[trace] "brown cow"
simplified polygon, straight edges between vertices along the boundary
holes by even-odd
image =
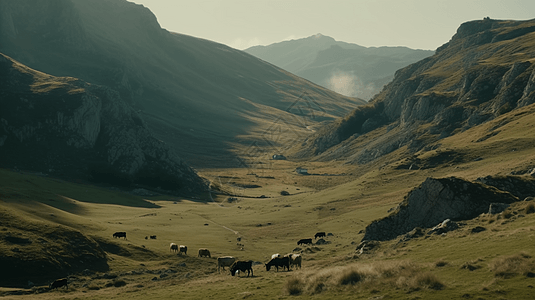
[[[204,248],[200,248],[198,251],[198,257],[211,257],[210,251],[208,249]]]

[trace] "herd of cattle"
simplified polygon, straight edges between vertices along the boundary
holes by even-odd
[[[289,271],[293,265],[296,269],[301,268],[302,262],[302,258],[301,254],[289,253],[283,256],[279,254],[273,254],[269,262],[265,263],[266,271],[270,271],[271,267],[275,267],[277,271],[282,268],[283,272],[285,268]],[[247,272],[247,276],[253,275],[253,268],[252,270],[253,261],[236,260],[236,258],[231,256],[223,256],[217,258],[217,268],[218,272],[228,267],[232,276],[234,276],[238,271]],[[169,248],[171,252],[187,255],[187,246],[171,243]],[[211,254],[209,250],[205,248],[200,248],[198,251],[198,257],[211,257]],[[313,244],[312,238],[307,238],[305,239],[300,239],[297,243],[297,245],[302,245]],[[126,239],[126,232],[117,232],[113,234],[113,238],[122,238]],[[326,232],[317,232],[314,237],[314,239],[321,238],[326,236]],[[151,236],[150,239],[155,239],[157,236]]]
[[[221,273],[221,269],[225,270],[225,267],[229,268],[230,274],[234,277],[237,272],[247,273],[247,277],[253,276],[253,261],[236,260],[236,258],[232,256],[223,256],[217,258],[217,271]],[[301,269],[302,262],[302,258],[301,254],[289,253],[283,256],[279,254],[273,254],[269,262],[265,263],[266,271],[270,271],[271,267],[275,267],[277,271],[281,268],[289,271],[292,266]],[[170,251],[175,253],[187,255],[187,246],[174,243],[170,243]],[[56,280],[49,285],[50,290],[65,286],[68,290],[68,279],[66,278]],[[198,257],[206,257],[211,258],[211,254],[209,250],[205,248],[200,248],[198,251]],[[310,237],[306,239],[301,239],[296,243],[299,245],[308,244],[312,244],[312,240]],[[126,241],[126,232],[115,232],[112,238],[124,238]],[[325,232],[319,232],[315,234],[314,239],[320,238],[326,236]],[[150,237],[150,239],[156,239],[155,235]],[[242,240],[238,237],[238,241]]]

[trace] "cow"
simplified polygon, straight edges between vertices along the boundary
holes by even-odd
[[[286,256],[284,257],[280,257],[272,258],[266,265],[265,263],[266,269],[266,271],[269,271],[272,266],[275,266],[278,272],[278,268],[281,267],[284,269],[286,267],[289,272],[290,268],[290,257]]]
[[[178,250],[178,245],[174,243],[171,243],[170,246],[170,251],[174,251],[175,253],[178,252],[179,248]]]
[[[210,257],[211,259],[211,254],[209,250],[205,248],[200,248],[198,251],[198,257]]]
[[[295,265],[297,270],[297,267],[301,268],[302,258],[301,254],[299,254],[289,253],[285,255],[285,257],[289,257],[290,261],[290,267],[294,265]]]
[[[273,254],[271,257],[271,259],[278,258],[282,257],[281,256],[278,252],[277,254]]]
[[[52,289],[55,289],[64,286],[68,289],[68,279],[66,278],[61,278],[63,279],[58,279],[51,283],[50,283],[49,287],[50,291]]]
[[[253,276],[252,261],[251,260],[247,261],[238,261],[234,262],[230,268],[230,272],[232,276],[235,276],[236,271],[240,271],[243,272],[247,271],[248,272],[247,276],[248,278],[250,274],[252,278]]]
[[[186,256],[187,254],[187,246],[181,245],[179,247],[179,254],[184,253]]]
[[[156,235],[152,235],[151,234],[150,239],[155,239],[158,237]]]
[[[125,241],[127,239],[126,236],[126,232],[116,232],[113,234],[113,238],[119,238],[124,237]]]
[[[218,257],[217,260],[218,262],[217,269],[219,273],[222,267],[224,271],[225,269],[223,268],[227,267],[231,267],[234,263],[236,260],[236,258],[231,256],[225,256],[221,257]]]
[[[317,232],[314,237],[315,239],[323,237],[327,236],[326,235],[326,233],[324,232]]]
[[[312,244],[312,239],[310,238],[306,239],[300,239],[297,243],[297,245],[306,244]]]

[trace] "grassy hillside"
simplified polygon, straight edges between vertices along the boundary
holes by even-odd
[[[354,163],[365,164],[400,149],[405,149],[408,156],[422,150],[430,150],[429,144],[439,141],[499,117],[506,113],[532,104],[535,98],[533,91],[533,71],[534,21],[506,21],[486,19],[464,23],[448,43],[440,47],[434,55],[397,71],[394,80],[366,106],[359,107],[349,114],[321,128],[299,146],[294,147],[295,157],[313,157],[328,160],[339,158],[344,158]]]
[[[108,188],[69,183],[33,174],[1,170],[0,198],[2,207],[19,221],[1,224],[12,236],[19,232],[22,238],[32,240],[45,235],[47,228],[59,227],[79,232],[95,241],[107,256],[108,271],[71,272],[69,290],[48,291],[39,283],[33,288],[1,288],[0,292],[15,299],[98,298],[162,298],[185,297],[195,299],[215,297],[233,298],[239,297],[298,299],[367,299],[375,297],[448,299],[462,297],[530,299],[534,261],[530,242],[534,238],[535,218],[533,201],[515,203],[506,212],[496,215],[481,215],[472,220],[466,220],[460,229],[441,235],[432,235],[404,240],[400,237],[361,254],[355,250],[367,225],[374,220],[387,216],[409,191],[428,177],[456,176],[470,180],[489,175],[523,174],[535,166],[535,156],[531,150],[535,107],[531,105],[444,140],[431,151],[421,151],[409,159],[398,151],[367,166],[354,166],[343,161],[321,162],[263,161],[270,168],[256,169],[203,169],[200,173],[232,196],[213,193],[213,200],[184,199],[162,195],[143,197]],[[233,277],[227,272],[218,273],[214,256],[227,255],[262,263],[267,262],[272,253],[301,252],[304,260],[302,270],[266,272],[262,264],[254,265],[254,277]],[[325,238],[328,243],[297,247],[296,240],[312,237],[317,230],[334,234]],[[187,257],[169,253],[170,242],[189,246]],[[24,252],[26,244],[14,245],[4,238],[0,248],[9,251],[15,246]],[[197,249],[207,247],[213,258],[196,258]],[[112,233],[126,230],[129,239],[112,239]],[[299,166],[307,167],[311,175],[298,175],[293,170]],[[408,169],[408,163],[420,165],[418,169]],[[26,224],[25,230],[15,228],[15,224]],[[486,230],[476,233],[471,231],[479,226]],[[282,190],[290,192],[288,197],[279,195]],[[38,259],[39,252],[27,251]],[[158,239],[144,239],[155,234]],[[49,227],[30,225],[40,223]]]
[[[266,152],[275,151],[271,145],[281,146],[273,136],[271,128],[282,122],[285,130],[306,130],[304,124],[295,125],[295,119],[313,124],[343,115],[365,101],[359,99],[346,97],[311,83],[241,51],[210,41],[164,30],[158,24],[155,16],[145,7],[127,1],[85,0],[65,0],[50,2],[23,0],[2,3],[2,18],[7,24],[0,29],[1,44],[0,51],[31,68],[56,76],[71,76],[93,84],[99,84],[116,90],[137,112],[156,136],[174,149],[194,166],[210,167],[214,164],[237,167],[236,158],[244,155],[235,151],[234,144],[250,146],[252,141],[263,142],[267,140]],[[275,111],[277,117],[262,117],[266,110]],[[259,136],[256,127],[264,134]]]

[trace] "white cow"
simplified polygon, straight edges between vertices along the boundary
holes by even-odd
[[[219,257],[217,258],[218,264],[217,268],[218,270],[219,273],[222,267],[224,271],[225,270],[224,267],[230,267],[236,260],[236,258],[231,256],[224,256],[223,257]]]

